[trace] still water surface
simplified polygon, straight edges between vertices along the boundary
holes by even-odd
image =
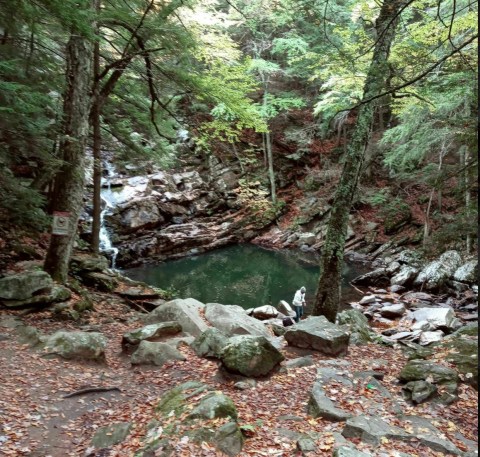
[[[231,246],[206,253],[154,265],[146,265],[141,267],[125,270],[124,274],[129,277],[163,289],[174,288],[181,298],[192,297],[204,303],[218,303],[239,305],[246,309],[269,304],[276,306],[281,299],[291,304],[295,291],[302,286],[306,287],[307,312],[311,306],[319,278],[318,257],[295,251],[276,251],[264,249],[254,245],[245,244]],[[348,283],[353,278],[367,271],[366,267],[356,264],[346,264],[343,272],[342,301],[358,300],[359,295]]]

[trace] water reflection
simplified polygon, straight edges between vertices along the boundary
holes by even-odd
[[[295,291],[303,285],[307,288],[307,306],[312,303],[317,286],[319,273],[318,258],[295,251],[276,251],[268,250],[252,245],[236,245],[199,255],[154,265],[149,265],[123,271],[129,277],[162,288],[174,287],[182,298],[192,297],[204,303],[234,304],[247,308],[270,304],[275,306],[280,300],[292,301]],[[358,298],[357,292],[347,284],[352,278],[365,272],[366,268],[358,265],[346,264],[343,274],[343,302]]]

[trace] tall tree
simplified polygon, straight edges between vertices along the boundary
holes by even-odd
[[[44,265],[45,270],[58,282],[64,283],[67,278],[69,261],[77,229],[77,224],[83,201],[85,174],[85,147],[88,134],[88,124],[91,102],[90,94],[92,77],[93,45],[88,32],[92,32],[94,24],[90,23],[86,28],[72,27],[71,34],[66,49],[67,66],[66,71],[66,85],[63,108],[63,120],[62,137],[59,150],[63,163],[55,179],[54,199],[52,208],[54,212],[68,213],[69,222],[68,231],[65,235],[52,234]],[[93,18],[91,6],[84,1],[80,6],[87,17]]]
[[[344,246],[347,233],[348,219],[354,196],[362,167],[366,147],[370,138],[375,109],[378,99],[362,104],[358,111],[356,126],[346,152],[344,168],[335,194],[320,262],[321,269],[319,282],[314,304],[313,315],[325,315],[330,321],[335,321],[340,301],[341,271],[342,273]],[[364,87],[362,100],[366,101],[382,93],[385,89],[389,74],[388,59],[396,28],[402,9],[405,5],[405,0],[384,0],[376,24],[377,38]]]

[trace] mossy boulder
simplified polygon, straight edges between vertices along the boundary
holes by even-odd
[[[228,336],[219,330],[215,328],[210,328],[197,337],[194,341],[191,347],[199,357],[205,357],[220,358],[224,348],[228,342]]]
[[[284,360],[284,356],[263,336],[242,335],[230,338],[221,355],[221,360],[225,368],[229,371],[251,377],[264,376],[271,372],[280,362]]]
[[[105,358],[105,349],[107,345],[107,339],[103,334],[96,332],[76,332],[58,331],[46,339],[45,344],[46,353],[58,355],[66,359],[75,359],[103,361]]]
[[[135,455],[142,457],[157,455],[164,457],[174,456],[174,440],[187,438],[195,444],[206,443],[229,456],[236,456],[241,452],[244,441],[242,433],[236,421],[238,414],[235,406],[232,400],[221,392],[213,391],[208,385],[198,382],[187,382],[168,391],[164,394],[156,408],[156,417],[152,421],[145,440],[145,446]]]
[[[115,290],[118,285],[118,281],[116,277],[112,275],[104,273],[98,272],[88,272],[82,276],[83,283],[87,285],[98,289],[105,292],[111,292]]]
[[[353,345],[363,345],[372,342],[375,335],[368,323],[368,319],[358,310],[352,309],[341,312],[337,316],[337,325],[345,325],[349,329],[350,335],[349,343]]]
[[[0,278],[0,300],[24,300],[29,299],[41,291],[50,291],[53,286],[53,280],[46,272],[37,270],[39,271],[28,271]]]
[[[71,291],[67,288],[61,285],[55,285],[47,292],[38,294],[23,300],[4,300],[3,303],[6,307],[11,308],[38,307],[40,307],[54,303],[62,302],[70,299],[71,295]]]
[[[88,272],[100,272],[109,269],[109,262],[107,258],[101,255],[95,256],[96,255],[81,254],[77,254],[73,255],[70,261],[70,271],[73,273],[80,273],[80,274]]]
[[[108,448],[112,446],[120,443],[124,441],[127,436],[130,432],[132,425],[129,421],[120,423],[111,424],[107,426],[99,428],[92,439],[92,446],[97,449],[101,449]]]

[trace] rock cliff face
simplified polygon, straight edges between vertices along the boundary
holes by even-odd
[[[238,177],[235,171],[215,161],[201,173],[195,169],[188,169],[170,174],[161,171],[143,176],[116,178],[111,182],[111,186],[102,193],[109,204],[109,210],[105,216],[104,222],[119,253],[116,262],[117,266],[135,266],[148,261],[171,259],[199,253],[229,244],[248,241],[256,236],[273,221],[274,212],[265,211],[263,205],[266,201],[254,195],[249,201],[245,201],[238,189]]]

